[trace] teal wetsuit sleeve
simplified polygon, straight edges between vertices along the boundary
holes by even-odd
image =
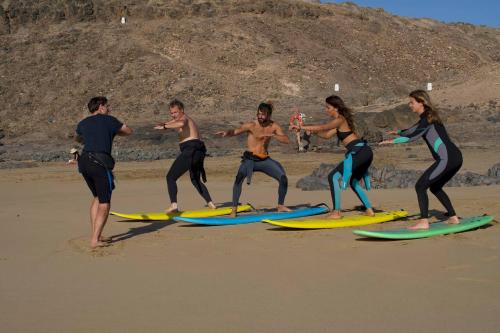
[[[393,140],[393,143],[396,144],[405,143],[411,140],[407,137],[402,136],[400,137],[399,137]]]

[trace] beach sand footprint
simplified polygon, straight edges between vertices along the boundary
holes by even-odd
[[[124,248],[124,242],[120,241],[114,242],[110,242],[109,246],[92,249],[89,245],[89,241],[88,236],[81,236],[68,240],[67,242],[71,249],[76,252],[94,257],[103,257],[107,256],[118,255],[122,253]]]

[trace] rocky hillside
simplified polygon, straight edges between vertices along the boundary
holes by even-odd
[[[333,92],[334,83],[341,83],[341,94],[353,106],[385,105],[397,101],[409,91],[430,81],[442,85],[473,76],[475,72],[500,64],[500,30],[463,24],[445,24],[432,20],[397,17],[378,9],[367,9],[348,3],[339,5],[289,0],[147,0],[129,1],[107,0],[0,0],[0,128],[6,136],[3,140],[8,148],[35,143],[39,145],[36,149],[51,149],[49,144],[68,142],[73,134],[75,123],[86,114],[85,104],[91,96],[102,94],[110,97],[115,115],[140,129],[166,117],[166,104],[170,98],[177,97],[185,101],[188,107],[200,120],[219,123],[251,119],[258,101],[273,100],[277,108],[276,117],[284,120],[291,105],[297,105],[308,111],[321,110],[324,98]],[[120,24],[120,16],[126,16],[127,24]],[[151,138],[139,130],[138,138]]]

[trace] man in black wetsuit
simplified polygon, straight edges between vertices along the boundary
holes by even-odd
[[[101,247],[106,245],[102,236],[102,232],[107,220],[110,208],[111,195],[114,188],[114,183],[112,170],[114,167],[114,161],[111,155],[112,145],[115,135],[126,136],[132,134],[132,129],[118,120],[114,117],[109,115],[110,109],[107,98],[100,96],[91,99],[88,104],[88,108],[91,115],[87,117],[78,123],[76,131],[77,135],[76,140],[85,145],[82,153],[78,160],[78,167],[88,186],[92,193],[93,197],[90,209],[91,227],[92,233],[90,245],[93,248]]]
[[[157,130],[174,129],[178,131],[180,148],[181,152],[172,165],[166,176],[169,196],[171,203],[170,207],[166,209],[165,213],[178,212],[177,195],[177,186],[176,182],[178,178],[189,170],[192,184],[207,203],[208,207],[215,209],[216,207],[211,198],[207,188],[202,182],[206,182],[206,177],[204,167],[204,159],[206,155],[206,148],[203,142],[200,138],[198,127],[191,117],[187,116],[184,112],[184,106],[181,101],[174,99],[169,103],[169,109],[172,120],[158,125],[153,128]]]

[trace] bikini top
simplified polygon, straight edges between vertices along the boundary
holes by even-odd
[[[336,134],[338,139],[341,141],[342,141],[348,137],[349,135],[353,134],[353,131],[349,131],[343,132],[337,130]]]

